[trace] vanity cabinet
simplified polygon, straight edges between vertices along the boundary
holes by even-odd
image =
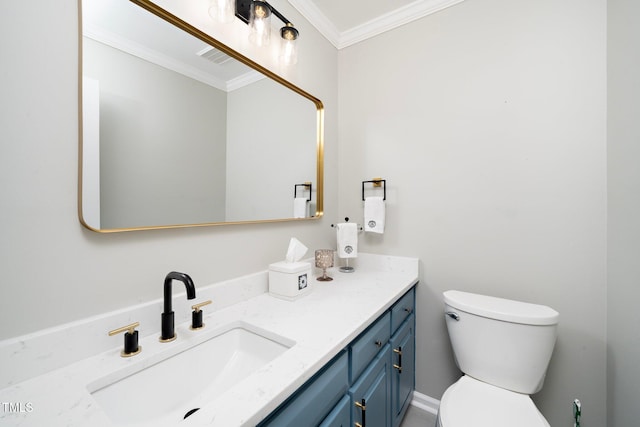
[[[391,401],[390,396],[391,387],[390,380],[390,346],[388,342],[349,390],[349,395],[351,399],[351,409],[353,424],[354,426],[371,427],[386,427],[390,425],[390,420],[391,410],[390,405]]]
[[[391,309],[391,316],[392,336],[390,340],[391,352],[391,407],[392,427],[398,427],[408,407],[415,385],[415,287],[400,299]]]
[[[363,372],[380,351],[384,345],[388,343],[391,333],[391,313],[387,312],[381,316],[362,334],[351,343],[349,347],[350,353],[350,381],[354,382]]]
[[[393,335],[390,342],[391,348],[391,356],[392,360],[391,365],[391,405],[392,427],[398,427],[404,416],[409,404],[412,393],[415,388],[415,315],[411,315],[401,326],[397,332]]]
[[[348,395],[345,395],[338,403],[331,412],[320,425],[319,427],[346,427],[350,425],[351,414],[350,410],[351,406],[351,400]]]
[[[413,287],[354,340],[338,355],[259,425],[274,427],[290,426],[301,427],[358,427],[398,427],[408,407],[415,384],[415,287]]]
[[[348,352],[344,350],[317,374],[295,393],[273,414],[266,420],[262,422],[259,426],[317,426],[321,424],[325,426],[341,426],[332,422],[329,417],[335,410],[340,411],[339,407],[348,388]],[[335,420],[340,419],[340,414],[335,414]]]

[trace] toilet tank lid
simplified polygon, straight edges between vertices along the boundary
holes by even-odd
[[[453,290],[443,292],[445,304],[462,311],[484,317],[515,323],[531,325],[553,325],[558,323],[559,317],[559,313],[551,308],[543,305],[534,304],[477,294]]]

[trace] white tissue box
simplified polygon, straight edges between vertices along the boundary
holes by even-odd
[[[289,263],[284,261],[269,265],[269,293],[276,297],[288,300],[294,300],[307,294],[311,289],[311,265],[306,262],[299,262]]]

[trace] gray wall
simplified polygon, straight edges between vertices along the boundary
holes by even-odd
[[[609,0],[608,5],[608,197],[609,202],[608,223],[608,399],[609,427],[622,427],[638,425],[640,421],[640,407],[637,402],[640,391],[640,369],[637,364],[640,359],[640,311],[637,306],[640,299],[640,138],[640,85],[637,80],[640,73],[640,29],[637,20],[640,15],[640,3],[634,0]]]
[[[544,389],[534,399],[553,427],[572,426],[571,409],[573,398],[581,398],[585,409],[584,427],[600,427],[606,424],[606,0],[577,1],[471,0],[340,51],[339,85],[340,133],[340,215],[362,219],[359,181],[379,176],[388,179],[387,228],[384,236],[364,236],[361,250],[402,255],[417,255],[421,260],[421,285],[418,290],[417,390],[437,399],[459,374],[453,363],[443,318],[441,292],[452,288],[549,305],[561,313],[558,340]]]

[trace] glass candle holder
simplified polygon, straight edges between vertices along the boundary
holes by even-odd
[[[315,251],[315,265],[317,268],[321,268],[323,272],[322,276],[317,278],[318,281],[330,281],[334,279],[328,276],[326,272],[327,268],[334,267],[334,251],[330,249],[321,249]]]

